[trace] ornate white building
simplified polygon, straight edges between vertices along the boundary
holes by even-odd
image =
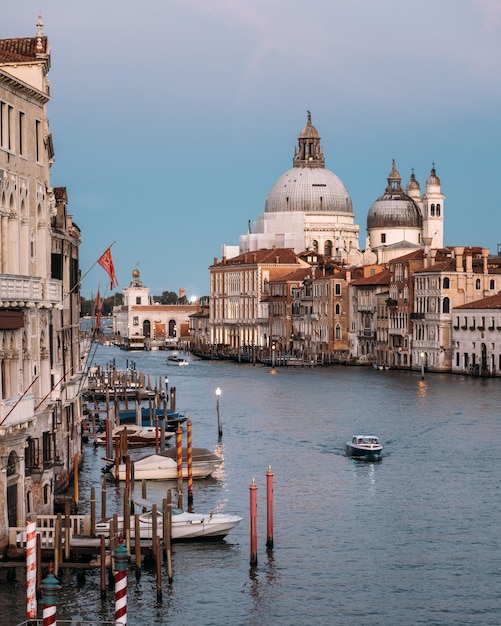
[[[371,206],[367,216],[368,248],[376,254],[378,263],[384,263],[426,246],[431,249],[439,249],[443,247],[443,228],[444,220],[443,201],[445,197],[441,192],[441,184],[433,166],[426,183],[426,192],[421,196],[420,187],[413,172],[405,190],[401,187],[401,177],[393,160],[392,169],[388,177],[388,184],[383,195],[378,198]]]
[[[266,200],[264,211],[255,222],[253,232],[240,236],[240,246],[223,246],[222,257],[231,258],[242,253],[263,249],[282,248],[291,248],[297,253],[309,250],[317,252],[340,261],[347,261],[352,250],[358,251],[359,226],[355,224],[351,198],[342,181],[332,172],[325,168],[325,161],[318,132],[311,122],[311,116],[308,111],[307,124],[300,133],[293,160],[293,167],[280,176],[271,189]]]

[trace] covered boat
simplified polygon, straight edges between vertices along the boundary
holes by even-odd
[[[155,444],[156,440],[160,438],[160,430],[154,426],[150,427],[144,426],[137,426],[133,424],[126,424],[128,425],[119,426],[112,429],[112,438],[115,439],[121,436],[123,431],[126,430],[127,434],[127,439],[128,445],[134,446]],[[106,444],[106,434],[102,433],[95,438],[96,443],[104,445]],[[167,431],[164,435],[165,439],[172,437],[175,433]]]
[[[348,456],[373,460],[380,459],[383,447],[376,435],[354,435],[351,441],[346,443],[346,451]]]
[[[134,480],[177,480],[177,472],[176,449],[170,449],[165,451],[150,455],[134,461],[133,466]],[[192,452],[192,478],[205,478],[209,476],[223,463],[223,459],[209,450],[204,448],[194,448]],[[187,462],[186,449],[184,449],[183,454],[182,472],[183,478],[188,478],[188,466]],[[126,480],[126,464],[120,464],[118,471],[118,480]],[[112,467],[110,472],[116,480],[116,468]]]

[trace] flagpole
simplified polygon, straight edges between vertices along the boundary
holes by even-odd
[[[98,263],[100,258],[117,242],[113,241],[107,249],[100,256],[93,264],[85,273],[81,278],[74,286],[71,290],[64,295],[63,300],[75,290],[81,284],[84,279]]]

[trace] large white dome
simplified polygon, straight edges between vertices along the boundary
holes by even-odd
[[[332,172],[325,168],[313,167],[293,167],[282,175],[276,182],[268,194],[265,206],[265,213],[280,212],[329,213],[340,213],[353,215],[353,211],[351,198],[346,188],[340,179]]]

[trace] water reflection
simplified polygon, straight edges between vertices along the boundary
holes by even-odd
[[[426,380],[422,379],[418,381],[418,388],[417,395],[421,397],[425,397],[427,394],[428,389],[428,385]]]

